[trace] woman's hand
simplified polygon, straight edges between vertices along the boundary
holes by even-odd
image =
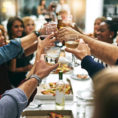
[[[54,38],[54,34],[52,34],[48,36],[43,40],[38,40],[38,47],[44,49],[46,47],[50,47],[56,45],[54,43],[56,40],[56,38]]]
[[[90,48],[87,46],[89,45],[83,42],[81,42],[77,45],[79,46],[75,49],[66,48],[65,50],[68,52],[69,52],[75,55],[78,59],[82,60],[85,56],[90,55],[91,55]]]

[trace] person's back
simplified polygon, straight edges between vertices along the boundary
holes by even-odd
[[[95,108],[94,117],[92,118],[118,118],[118,67],[111,67],[113,68],[108,68],[99,73],[95,76],[93,80],[94,80],[94,88],[95,104]]]

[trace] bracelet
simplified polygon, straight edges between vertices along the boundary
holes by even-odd
[[[41,34],[37,31],[33,31],[38,38],[40,35]]]
[[[40,77],[38,75],[34,74],[30,76],[29,79],[34,78],[38,80],[38,85],[42,82],[42,78],[41,80]]]

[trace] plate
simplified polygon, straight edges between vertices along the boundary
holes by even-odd
[[[54,74],[58,74],[60,70],[61,71],[64,73],[68,73],[72,71],[73,69],[72,64],[68,63],[70,64],[61,64],[63,63],[59,64],[59,65],[56,70],[53,71]]]
[[[71,110],[34,110],[36,111],[32,110],[28,110],[30,111],[25,111],[22,113],[22,117],[29,118],[50,118],[50,115],[48,114],[52,113],[56,113],[57,114],[65,116],[63,117],[61,116],[60,118],[70,118],[74,118],[73,114]],[[55,118],[59,118],[59,115],[58,117],[55,117],[55,115],[53,116]],[[51,117],[51,118],[52,118],[52,117]]]
[[[49,82],[51,83],[43,84],[42,84],[38,87],[37,88],[38,90],[36,96],[37,99],[50,100],[54,100],[55,99],[56,89],[56,85],[57,87],[56,82]],[[66,85],[65,83],[66,88],[64,89],[68,91],[65,91],[65,99],[69,100],[73,100],[73,91],[71,87],[71,84],[70,86],[68,82]]]
[[[88,80],[91,78],[86,74],[72,74],[71,77],[72,79],[77,80],[83,81]]]
[[[77,91],[77,98],[81,99],[82,100],[93,100],[94,99],[92,93],[94,91],[90,90],[88,89],[90,88],[87,89],[83,91]]]

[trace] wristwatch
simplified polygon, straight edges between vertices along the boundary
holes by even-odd
[[[33,31],[38,38],[40,35],[41,34],[37,31]]]
[[[34,74],[30,76],[29,79],[34,78],[38,80],[38,86],[42,81],[42,80],[38,75]]]

